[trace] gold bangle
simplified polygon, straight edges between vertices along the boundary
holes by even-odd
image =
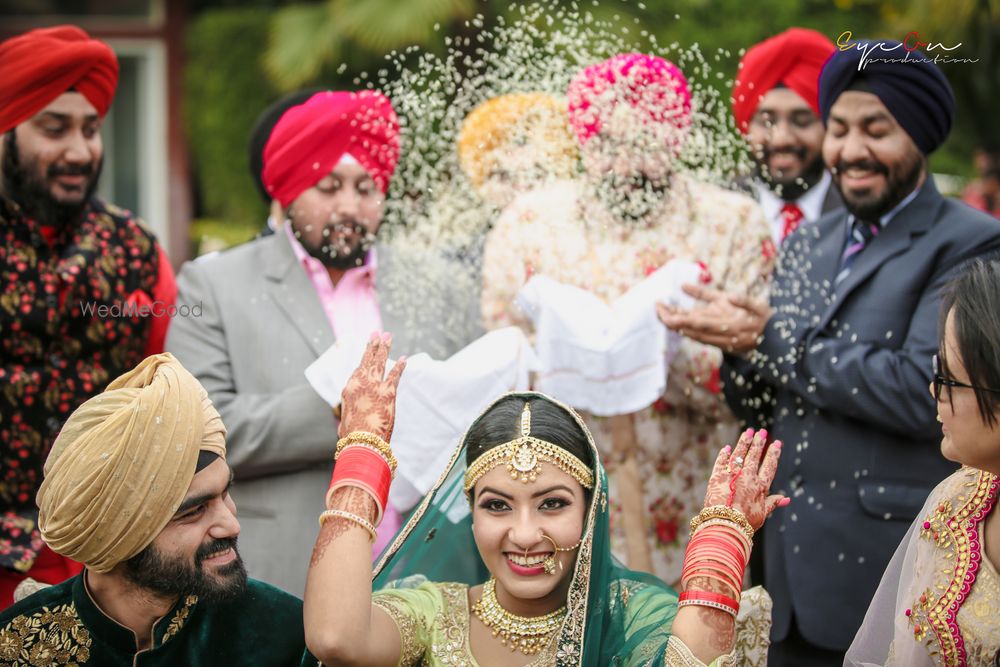
[[[394,458],[389,444],[379,436],[369,432],[363,431],[353,431],[337,442],[335,453],[335,459],[348,445],[356,443],[363,443],[375,448],[382,452],[388,457]]]
[[[751,541],[755,531],[743,513],[731,507],[720,505],[714,505],[702,509],[700,513],[691,520],[690,525],[690,533],[693,537],[694,532],[705,522],[711,519],[722,519],[730,521],[737,525],[747,537]]]
[[[389,467],[393,479],[398,465],[398,461],[392,453],[383,451],[377,448],[362,442],[349,442],[341,449],[336,453],[335,460],[346,450],[355,447],[368,449],[381,457]]]
[[[343,510],[335,509],[328,509],[321,513],[319,517],[320,526],[322,527],[327,519],[332,518],[341,518],[353,523],[365,529],[369,534],[371,543],[376,540],[376,531],[375,526],[365,519],[352,513]]]

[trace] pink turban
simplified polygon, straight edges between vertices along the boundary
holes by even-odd
[[[75,26],[65,25],[29,31],[0,43],[0,135],[29,119],[71,88],[80,93],[93,105],[101,117],[106,114],[112,102],[118,82],[119,66],[115,53],[106,43],[90,38],[88,34]]]
[[[389,100],[377,91],[364,90],[359,92],[326,91],[315,94],[304,103],[291,108],[283,114],[275,126],[264,148],[262,178],[268,193],[286,207],[302,193],[329,174],[345,154],[351,154],[371,176],[382,192],[386,192],[400,154],[398,119]]]
[[[575,76],[568,89],[569,112],[570,122],[581,144],[598,134],[619,102],[624,102],[637,109],[652,123],[673,125],[676,129],[684,131],[691,125],[691,95],[686,78],[677,66],[663,58],[637,53],[621,54],[586,68]]]

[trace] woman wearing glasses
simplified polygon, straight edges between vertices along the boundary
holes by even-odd
[[[848,666],[1000,665],[1000,519],[996,510],[1000,470],[1000,258],[972,261],[951,284],[942,302],[942,341],[933,362],[933,391],[943,432],[941,447],[943,456],[964,466],[942,482],[932,493],[890,563],[859,632],[846,656]]]

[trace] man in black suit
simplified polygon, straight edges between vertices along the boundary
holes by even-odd
[[[1000,248],[1000,228],[992,218],[939,194],[927,167],[927,156],[947,138],[954,112],[954,97],[946,78],[930,60],[894,41],[865,43],[837,52],[825,66],[820,81],[820,107],[826,130],[822,155],[847,206],[795,231],[783,247],[768,305],[692,286],[690,292],[706,303],[686,314],[661,306],[661,317],[670,328],[727,351],[723,372],[729,404],[751,422],[770,420],[772,437],[788,443],[773,486],[794,499],[791,506],[777,512],[765,529],[765,585],[774,599],[771,665],[840,665],[889,559],[932,488],[955,468],[939,454],[935,406],[930,393],[931,357],[937,350],[940,292],[952,271],[966,259]]]

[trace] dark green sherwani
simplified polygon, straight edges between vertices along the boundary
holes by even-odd
[[[250,579],[245,594],[234,600],[217,604],[199,603],[195,595],[181,599],[173,609],[153,626],[152,648],[137,652],[135,634],[104,614],[92,599],[81,575],[39,591],[0,613],[0,665],[24,666],[75,665],[98,667],[133,665],[137,667],[217,666],[285,666],[316,665],[317,661],[305,651],[302,604],[300,600],[270,585]]]

